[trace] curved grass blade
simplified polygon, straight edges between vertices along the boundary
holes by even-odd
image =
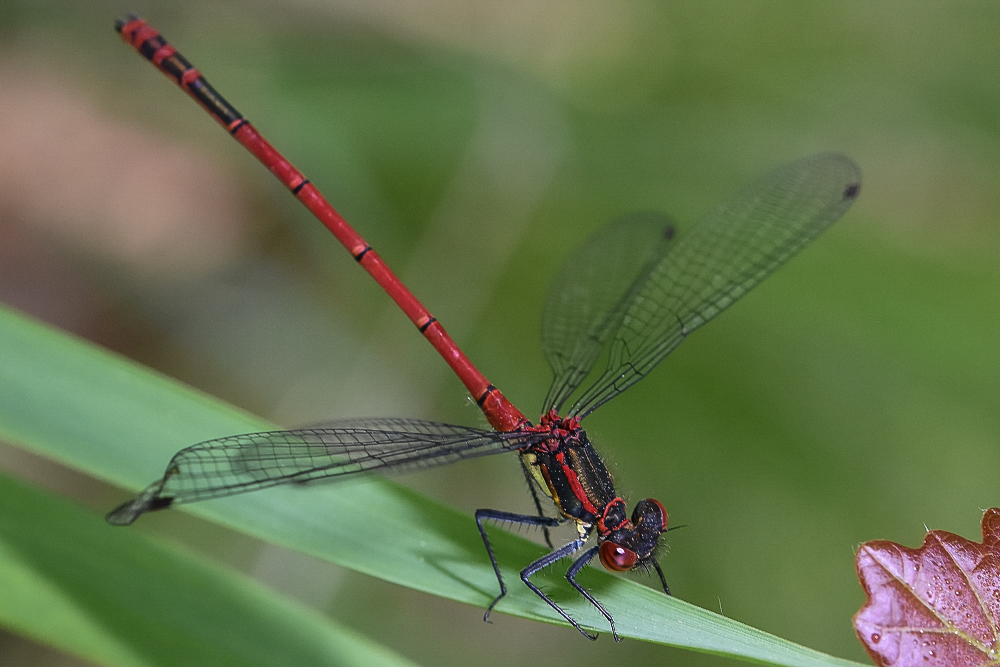
[[[133,667],[186,664],[256,667],[266,665],[412,665],[409,661],[315,613],[270,592],[249,579],[135,531],[116,530],[106,525],[100,516],[36,488],[0,474],[0,558],[0,623],[19,633],[95,663]]]
[[[140,488],[181,445],[231,433],[266,430],[267,424],[126,360],[0,308],[0,435],[27,448],[126,487]],[[472,518],[378,477],[353,483],[275,489],[192,505],[186,510],[255,536],[400,585],[483,608],[495,597],[496,579]],[[764,664],[809,667],[858,665],[787,641],[632,582],[591,568],[579,576],[614,614],[620,635]],[[517,570],[544,552],[540,546],[501,530],[490,534],[505,578],[517,582]],[[565,608],[586,627],[604,632],[604,619],[584,601],[575,598],[559,572],[544,572],[534,577],[537,584],[566,597]],[[525,587],[513,586],[496,611],[565,626],[547,605]]]

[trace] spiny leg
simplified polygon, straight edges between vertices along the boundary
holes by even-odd
[[[484,621],[489,623],[489,616],[496,605],[506,594],[507,590],[482,521],[486,519],[501,522],[515,523],[525,525],[541,526],[545,529],[558,526],[560,522],[558,519],[541,516],[531,516],[488,509],[478,509],[475,513],[476,522],[484,544],[497,578],[500,588],[500,594],[491,602],[484,615]]]
[[[585,589],[575,580],[575,577],[581,569],[587,565],[598,552],[600,546],[594,546],[586,551],[584,554],[577,558],[568,570],[565,576],[572,586],[593,605],[594,605],[609,622],[615,641],[617,642],[621,641],[617,634],[613,618],[607,610]]]
[[[559,606],[534,584],[529,579],[532,575],[580,549],[584,543],[585,539],[577,539],[535,561],[522,570],[520,574],[521,580],[537,595],[547,603],[582,634],[592,641],[597,639],[598,635],[592,635],[585,631],[580,624]],[[610,620],[610,615],[587,593],[571,579],[571,583],[593,603]],[[583,560],[581,568],[592,558],[597,549],[596,547],[590,550],[569,569],[575,574],[572,568],[577,568],[577,563]]]

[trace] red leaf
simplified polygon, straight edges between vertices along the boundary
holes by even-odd
[[[979,544],[945,531],[929,531],[920,549],[910,549],[888,541],[874,541],[863,544],[856,554],[856,570],[869,600],[853,618],[856,632],[872,658],[881,667],[941,666],[962,667],[1000,664],[1000,508],[986,510],[982,520],[983,543]]]

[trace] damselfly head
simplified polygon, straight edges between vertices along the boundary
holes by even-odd
[[[668,515],[662,504],[654,499],[646,499],[637,503],[630,520],[625,520],[614,529],[601,536],[599,555],[602,564],[611,571],[628,571],[651,558],[658,544],[660,535],[667,530]],[[606,524],[611,524],[612,516],[625,504],[619,498],[610,505],[602,521]]]

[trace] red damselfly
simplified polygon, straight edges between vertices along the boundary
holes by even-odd
[[[482,410],[494,431],[404,418],[350,419],[294,430],[237,435],[196,444],[175,454],[162,478],[108,515],[110,524],[128,525],[144,512],[286,484],[341,477],[369,471],[400,471],[504,452],[518,452],[538,514],[532,516],[480,508],[475,519],[501,589],[486,611],[485,619],[507,592],[483,521],[524,524],[547,530],[570,521],[577,529],[576,538],[523,568],[520,579],[536,594],[588,638],[596,639],[531,581],[532,574],[582,550],[592,536],[597,540],[570,565],[565,579],[606,618],[617,641],[613,617],[575,578],[596,555],[608,570],[655,569],[665,593],[670,592],[655,555],[669,518],[661,502],[651,499],[639,501],[629,516],[625,502],[615,491],[612,478],[579,422],[642,378],[691,333],[740,298],[838,219],[855,201],[860,189],[860,169],[844,155],[827,153],[801,159],[777,169],[717,207],[687,234],[676,239],[671,221],[656,213],[631,214],[615,220],[592,235],[568,258],[550,288],[542,322],[542,344],[554,378],[535,426],[474,367],[435,319],[305,177],[282,156],[151,26],[133,15],[115,23],[124,39],[179,85],[269,169],[326,226],[393,299],[453,369]],[[545,516],[539,490],[555,504],[559,517]],[[589,378],[601,359],[605,369],[594,379]]]

